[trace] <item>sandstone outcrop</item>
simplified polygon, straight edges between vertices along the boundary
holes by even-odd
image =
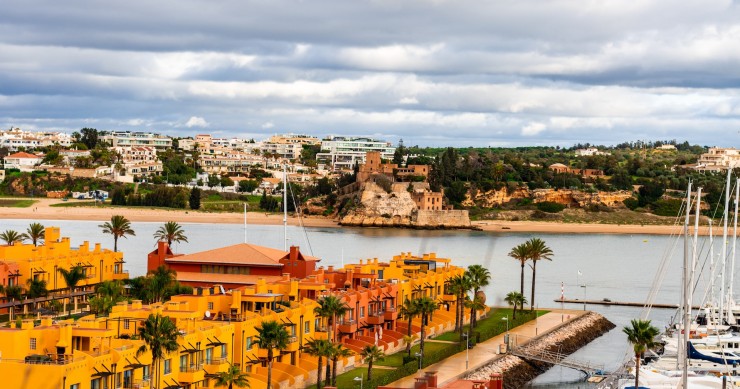
[[[622,207],[625,199],[632,197],[632,193],[628,191],[608,192],[586,192],[577,190],[563,189],[540,189],[530,190],[525,187],[519,187],[511,193],[505,188],[483,192],[477,192],[473,198],[469,193],[467,199],[461,204],[467,207],[477,206],[485,208],[491,208],[505,205],[513,201],[523,199],[531,199],[534,203],[545,202],[553,202],[565,205],[569,207],[586,208],[593,205],[598,205],[610,207]]]

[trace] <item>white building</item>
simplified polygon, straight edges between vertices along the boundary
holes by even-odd
[[[587,156],[604,155],[608,155],[611,153],[599,151],[597,148],[593,147],[588,147],[590,148],[582,149],[578,149],[574,152],[577,157],[582,156]]]
[[[707,171],[723,171],[729,168],[735,168],[740,166],[740,150],[733,148],[723,148],[713,147],[708,149],[708,152],[701,155],[696,166],[696,170]]]
[[[18,128],[13,128],[9,130],[0,130],[0,147],[5,147],[12,151],[16,151],[21,148],[28,149],[32,149],[42,147],[47,147],[55,145],[60,145],[64,147],[69,147],[73,141],[71,135],[59,132],[34,132],[24,131]]]
[[[322,142],[316,137],[313,137],[308,135],[300,134],[291,134],[274,135],[269,138],[266,142],[273,143],[284,143],[306,145],[318,145]]]
[[[381,158],[391,160],[396,149],[389,142],[365,138],[355,138],[335,137],[330,140],[324,140],[321,144],[321,152],[316,155],[317,162],[330,164],[334,170],[351,169],[357,164],[361,164],[365,162],[365,156],[368,151],[377,151],[381,153]]]
[[[22,171],[33,171],[37,165],[39,165],[43,159],[43,158],[37,155],[24,152],[18,152],[7,156],[3,158],[4,166],[5,169],[18,169]]]
[[[260,149],[263,154],[268,154],[277,156],[281,158],[291,159],[295,159],[299,158],[302,150],[302,144],[298,143],[281,143],[263,142]]]
[[[121,158],[120,162],[124,164],[151,163],[158,161],[156,148],[152,147],[113,147],[114,150]]]
[[[159,150],[164,150],[172,147],[172,138],[153,133],[122,131],[115,131],[101,137],[102,140],[108,142],[113,147],[137,147],[135,146],[153,147]]]

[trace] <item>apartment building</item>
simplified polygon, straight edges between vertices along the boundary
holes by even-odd
[[[102,140],[109,143],[113,147],[152,147],[158,150],[165,150],[172,147],[172,138],[155,133],[145,132],[117,131],[113,131],[101,137]]]
[[[365,163],[365,159],[367,152],[375,151],[379,152],[382,159],[388,160],[392,159],[396,148],[389,142],[367,138],[334,137],[329,140],[323,140],[321,143],[321,152],[316,155],[317,162],[331,165],[334,170],[350,170],[357,164]]]
[[[710,147],[707,152],[701,155],[697,162],[695,169],[702,171],[725,171],[729,168],[735,168],[740,166],[740,150],[733,148],[728,148]]]
[[[7,156],[3,158],[4,168],[7,169],[18,169],[21,171],[32,171],[36,169],[43,159],[43,157],[41,156],[25,152],[17,152]]]
[[[73,142],[71,135],[59,132],[36,132],[24,131],[18,128],[12,128],[9,130],[0,130],[0,147],[6,147],[11,151],[16,151],[22,148],[27,149],[33,149],[41,147],[47,147],[55,145],[59,145],[65,147],[69,147]]]

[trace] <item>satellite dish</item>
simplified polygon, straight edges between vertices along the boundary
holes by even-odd
[[[205,311],[205,316],[206,318],[210,318],[211,316],[211,315],[210,311],[206,310],[208,311]]]

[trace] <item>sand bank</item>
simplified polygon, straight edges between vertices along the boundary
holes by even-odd
[[[244,222],[243,213],[211,213],[198,211],[116,207],[52,207],[50,205],[60,203],[59,199],[40,199],[30,208],[0,208],[0,219],[59,220],[81,220],[104,221],[109,220],[112,215],[123,214],[130,220],[136,222],[156,222],[175,221],[181,223],[225,223],[240,224]],[[520,221],[478,221],[472,225],[484,231],[503,233],[568,233],[639,234],[669,235],[679,233],[680,229],[674,226],[646,225],[627,225],[543,222]],[[268,225],[282,225],[282,214],[267,214],[260,212],[248,212],[248,223]],[[311,227],[340,227],[336,220],[317,216],[303,217],[303,225]],[[287,221],[291,225],[299,225],[299,219],[290,216]]]

